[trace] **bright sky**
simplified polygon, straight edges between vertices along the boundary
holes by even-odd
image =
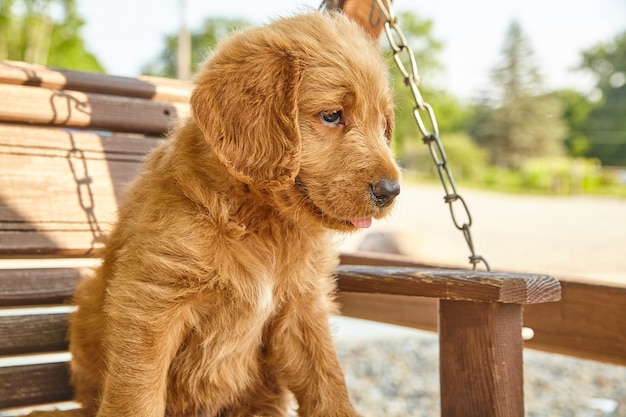
[[[573,70],[580,62],[580,52],[602,41],[607,41],[626,29],[626,0],[436,0],[394,0],[395,10],[410,10],[425,18],[434,20],[434,36],[445,43],[441,58],[446,70],[437,80],[429,79],[429,75],[422,73],[422,83],[438,83],[460,98],[470,98],[489,85],[489,71],[496,65],[508,26],[513,19],[518,19],[530,41],[548,88],[574,87],[584,92],[590,92],[590,80]],[[108,73],[119,75],[138,75],[141,66],[159,54],[162,47],[164,35],[177,31],[180,20],[178,9],[179,0],[78,0],[79,10],[87,22],[83,34],[90,49],[98,56]],[[187,23],[192,30],[208,17],[242,17],[254,23],[265,23],[275,18],[318,7],[321,0],[187,0]]]

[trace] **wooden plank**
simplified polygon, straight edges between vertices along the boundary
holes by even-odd
[[[41,127],[0,123],[0,152],[7,155],[20,154],[25,152],[62,157],[67,157],[72,152],[80,151],[89,159],[102,159],[103,155],[136,161],[142,160],[154,147],[166,140],[158,136],[152,136],[109,134],[85,131],[73,131],[50,127]]]
[[[5,60],[0,62],[0,83],[7,84],[36,86],[56,90],[74,90],[78,91],[149,99],[157,101],[174,101],[188,104],[192,89],[192,84],[186,81],[144,76],[136,78],[107,75],[61,69],[54,69],[35,64]]]
[[[27,254],[88,255],[101,246],[103,239],[114,221],[118,203],[121,199],[126,185],[135,177],[146,154],[160,142],[153,138],[98,135],[87,132],[66,131],[58,129],[0,125],[0,256],[17,256]]]
[[[0,307],[8,307],[38,305],[61,304],[66,303],[73,293],[78,282],[84,278],[90,276],[94,272],[89,268],[48,268],[44,269],[10,269],[0,270]]]
[[[3,99],[0,103],[0,121],[45,125],[53,125],[77,128],[86,128],[110,131],[155,134],[165,134],[182,118],[186,117],[189,111],[188,105],[180,103],[156,102],[144,99],[83,92],[68,90],[55,90],[38,87],[0,84],[0,95]]]
[[[532,328],[535,334],[534,338],[526,343],[527,347],[588,359],[612,363],[626,366],[626,287],[615,285],[572,282],[564,278],[561,282],[562,288],[562,300],[557,303],[525,306],[525,325]]]
[[[61,351],[66,351],[68,348],[67,334],[68,330],[68,314],[42,314],[40,315],[10,316],[0,316],[0,355],[12,355],[36,353],[45,353]]]
[[[440,304],[440,361],[441,413],[442,417],[524,417],[522,345],[522,306],[518,304],[484,303],[442,300]]]
[[[336,299],[342,315],[350,317],[404,326],[435,332],[438,330],[438,300],[433,298],[405,296],[397,296],[381,294],[353,293],[340,291]]]
[[[69,365],[65,363],[53,363],[55,364],[34,365],[0,368],[0,409],[7,408],[65,401],[71,400],[73,396],[73,391],[69,383]]]
[[[29,231],[21,230],[13,232],[0,230],[0,258],[51,257],[94,257],[103,246],[107,230],[102,230],[103,235],[99,235],[100,231],[84,230],[78,231],[56,230],[41,230]]]
[[[338,285],[339,291],[430,297],[451,300],[469,300],[473,301],[529,304],[556,301],[560,298],[560,287],[557,280],[547,275],[504,273],[458,270],[439,270],[404,267],[381,267],[342,265],[337,268]]]

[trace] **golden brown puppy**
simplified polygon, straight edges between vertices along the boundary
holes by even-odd
[[[386,216],[399,189],[399,171],[388,145],[394,121],[386,67],[375,44],[356,25],[340,14],[310,13],[240,33],[221,43],[201,69],[191,101],[193,115],[174,132],[172,140],[155,150],[147,160],[144,171],[129,189],[96,276],[81,285],[75,298],[80,310],[71,319],[72,372],[77,398],[90,413],[102,417],[286,416],[291,393],[296,397],[300,416],[358,416],[350,401],[332,343],[327,317],[333,310],[333,269],[338,261],[330,240],[330,229],[348,231],[369,226],[372,219]]]

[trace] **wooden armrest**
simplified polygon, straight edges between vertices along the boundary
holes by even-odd
[[[394,295],[429,297],[447,300],[456,300],[521,304],[531,304],[558,301],[560,297],[560,284],[555,278],[546,275],[486,272],[477,271],[428,269],[408,267],[341,265],[336,270],[338,281],[338,290],[348,292],[371,293]]]
[[[461,416],[468,417],[524,417],[523,375],[522,306],[528,304],[551,302],[560,300],[561,286],[555,278],[545,275],[452,270],[446,269],[428,269],[409,266],[371,266],[342,264],[336,270],[340,301],[345,294],[357,293],[390,298],[397,295],[399,300],[405,300],[409,297],[426,297],[438,299],[438,327],[440,343],[441,416],[446,417]]]

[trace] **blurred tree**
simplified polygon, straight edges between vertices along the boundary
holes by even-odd
[[[471,132],[478,142],[482,146],[490,153],[490,162],[497,166],[507,168],[520,168],[527,159],[543,156],[558,156],[563,154],[563,142],[566,132],[566,127],[562,117],[563,112],[561,102],[553,96],[525,96],[509,101],[498,108],[487,108],[482,111],[472,127]]]
[[[517,100],[517,99],[535,95],[542,89],[542,79],[539,70],[534,61],[534,52],[531,45],[522,30],[521,26],[518,21],[513,21],[510,25],[508,31],[501,53],[502,55],[502,62],[495,67],[492,71],[491,77],[499,95],[498,100],[504,103]]]
[[[563,142],[566,132],[566,126],[563,120],[563,109],[560,101],[553,96],[541,94],[541,78],[538,69],[533,60],[533,51],[519,24],[514,21],[510,26],[502,51],[502,61],[492,72],[493,83],[497,90],[494,97],[489,98],[480,106],[470,132],[478,143],[487,149],[490,153],[492,163],[500,167],[519,168],[527,160],[534,157],[557,156],[563,153]]]
[[[1,0],[0,5],[0,59],[10,59],[80,70],[103,72],[104,70],[94,55],[87,50],[80,35],[80,31],[84,23],[77,10],[75,0]]]
[[[554,92],[552,95],[562,103],[563,109],[563,117],[568,129],[565,141],[566,148],[570,156],[575,157],[587,157],[591,146],[587,130],[587,119],[591,111],[597,106],[587,98],[586,95],[574,90],[569,89]]]
[[[583,61],[582,68],[588,70],[596,77],[598,90],[603,94],[598,106],[590,112],[586,125],[586,132],[589,139],[589,148],[588,155],[599,158],[604,165],[617,165],[626,166],[626,31],[615,37],[612,41],[600,44],[583,53]]]
[[[210,51],[214,48],[218,41],[226,36],[235,30],[241,29],[250,26],[250,23],[242,19],[220,18],[207,18],[200,29],[191,31],[191,49],[192,71],[207,57]],[[178,33],[167,35],[164,40],[164,46],[160,55],[149,62],[142,67],[142,74],[176,78],[177,72],[177,59]]]

